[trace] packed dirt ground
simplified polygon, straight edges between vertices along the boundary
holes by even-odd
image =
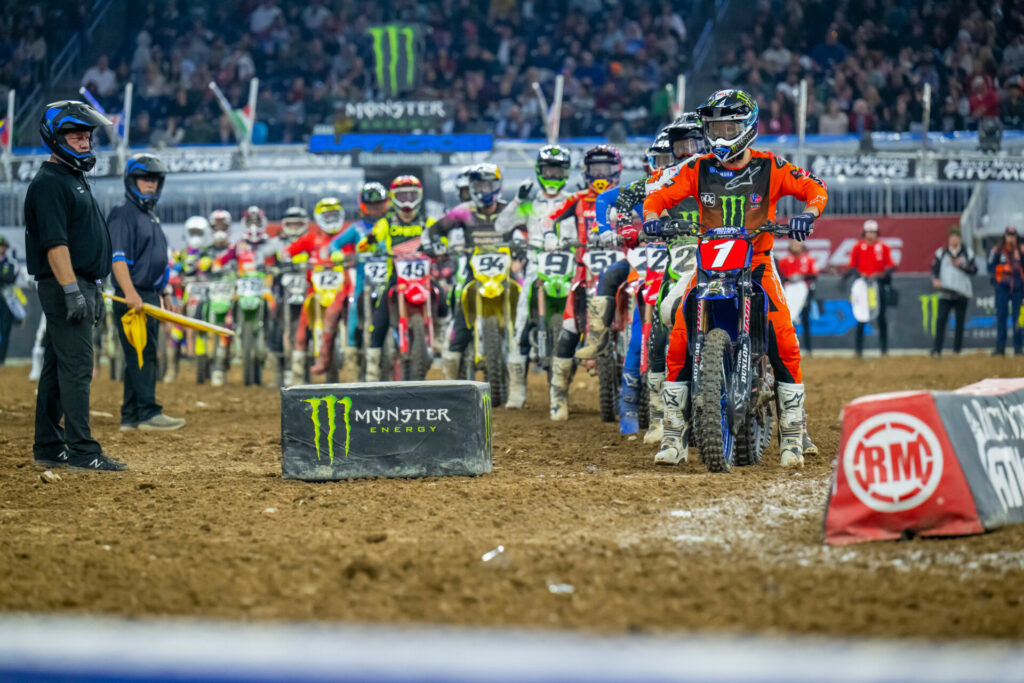
[[[61,480],[46,484],[30,459],[34,395],[27,368],[0,368],[0,610],[149,616],[183,615],[246,620],[272,619],[547,627],[606,632],[691,630],[922,637],[1024,637],[1024,528],[1008,528],[974,538],[919,540],[832,548],[822,545],[822,517],[840,434],[839,413],[843,403],[866,393],[915,388],[951,389],[990,376],[1024,376],[1024,359],[972,355],[956,358],[894,357],[870,360],[812,358],[804,362],[811,432],[822,452],[800,472],[781,470],[774,447],[762,466],[709,476],[697,462],[674,468],[655,467],[652,448],[618,435],[615,426],[599,422],[594,389],[581,372],[573,386],[571,421],[558,426],[548,421],[542,376],[532,377],[527,411],[494,411],[494,473],[477,478],[306,483],[281,479],[279,398],[273,388],[199,387],[185,380],[157,388],[167,413],[188,418],[186,429],[170,434],[117,431],[121,386],[103,378],[92,385],[93,430],[109,454],[131,465],[125,474],[58,471]],[[481,558],[499,545],[505,549],[487,562]]]

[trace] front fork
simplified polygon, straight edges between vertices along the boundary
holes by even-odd
[[[537,306],[538,312],[537,325],[538,355],[541,362],[545,362],[548,356],[547,343],[548,324],[546,310],[547,306],[545,288],[542,281],[539,277],[533,282],[537,292]],[[518,343],[514,339],[512,343]],[[552,340],[554,344],[558,340]]]

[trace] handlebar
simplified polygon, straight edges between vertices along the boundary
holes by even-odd
[[[679,219],[671,219],[663,223],[663,236],[669,239],[688,236],[698,237],[711,229],[698,223]],[[747,235],[752,238],[764,233],[770,233],[778,235],[786,235],[789,231],[789,227],[772,221],[767,221],[756,229],[746,231]]]

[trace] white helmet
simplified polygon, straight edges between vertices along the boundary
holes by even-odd
[[[208,246],[210,237],[210,226],[208,220],[202,216],[192,216],[186,220],[184,226],[185,238],[187,246],[194,250],[198,250]]]

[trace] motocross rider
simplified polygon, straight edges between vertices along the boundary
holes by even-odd
[[[508,203],[501,199],[502,177],[497,165],[490,163],[482,163],[470,168],[469,175],[470,202],[460,204],[452,209],[430,227],[430,238],[435,243],[446,237],[450,245],[459,245],[471,251],[475,246],[499,243],[507,236],[497,231],[497,220]],[[448,348],[442,355],[442,367],[445,379],[454,379],[458,376],[462,355],[472,338],[460,301],[461,288],[452,289],[450,304],[453,309],[452,330]],[[468,282],[469,273],[460,273],[460,277],[467,278],[462,282]]]
[[[616,148],[606,145],[599,145],[587,151],[584,157],[584,175],[587,186],[584,190],[571,194],[566,201],[549,215],[549,224],[571,217],[576,219],[576,241],[584,245],[598,230],[595,202],[599,194],[618,185],[622,167],[621,155]],[[557,421],[568,420],[568,392],[573,363],[573,353],[579,341],[580,336],[576,321],[576,308],[587,304],[589,318],[604,317],[605,311],[600,305],[576,300],[577,296],[585,297],[585,289],[581,285],[571,290],[563,318],[563,324],[552,361],[552,371],[550,393],[550,419]],[[586,277],[586,270],[582,261],[584,249],[577,249],[577,269],[574,284],[582,283]]]
[[[534,181],[529,179],[520,184],[515,197],[502,211],[495,223],[496,231],[505,232],[525,225],[528,242],[533,249],[555,250],[559,246],[557,233],[548,230],[548,216],[570,196],[564,189],[570,172],[571,158],[569,150],[551,144],[539,149],[535,165],[536,182],[541,191],[534,191]],[[515,332],[507,358],[510,383],[506,408],[521,409],[525,403],[527,359],[530,349],[529,332],[534,322],[531,318],[533,311],[531,299],[537,276],[536,253],[531,251],[516,311]]]
[[[459,203],[465,203],[470,202],[472,198],[470,193],[469,178],[469,172],[473,166],[464,166],[459,172],[455,180],[455,185],[457,190]]]
[[[360,219],[353,222],[339,235],[330,242],[329,248],[331,253],[342,252],[346,254],[352,254],[357,246],[372,230],[375,224],[386,215],[390,207],[387,189],[379,182],[371,181],[363,184],[360,190]],[[361,342],[362,337],[356,334],[358,325],[359,307],[352,304],[359,299],[363,286],[363,265],[357,261],[353,261],[350,266],[355,269],[355,286],[348,300],[347,349],[353,349]],[[346,301],[346,297],[336,297],[327,310],[324,325],[322,348],[332,348]],[[311,371],[315,374],[325,373],[330,370],[334,354],[323,354],[317,360]],[[343,356],[347,365],[356,360],[356,354],[346,350]],[[347,263],[355,257],[345,257]]]
[[[664,186],[650,194],[644,204],[644,232],[652,237],[662,234],[661,215],[686,197],[698,197],[702,227],[745,225],[752,229],[774,219],[778,199],[789,194],[806,202],[803,212],[789,219],[789,238],[803,241],[810,235],[814,220],[822,213],[828,198],[824,181],[770,152],[749,149],[757,135],[758,107],[749,94],[739,90],[724,90],[714,93],[698,111],[710,153],[688,159]],[[753,242],[752,276],[769,299],[769,357],[777,382],[782,467],[798,467],[803,465],[804,399],[799,346],[781,285],[772,265],[773,234],[761,233]],[[685,414],[692,363],[687,340],[686,315],[677,315],[670,334],[667,381],[664,386],[665,428],[657,461],[676,462],[686,459],[689,427]],[[684,312],[689,313],[686,303],[688,293],[683,295]]]

